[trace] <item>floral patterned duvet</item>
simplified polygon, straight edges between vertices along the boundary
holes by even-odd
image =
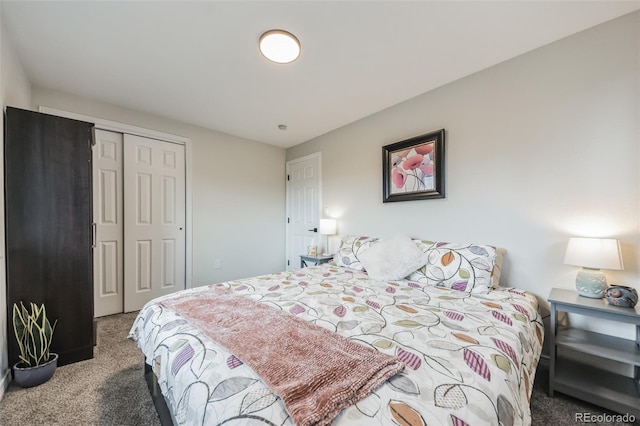
[[[543,339],[543,328],[535,297],[521,290],[500,288],[487,294],[470,294],[446,288],[428,286],[407,280],[384,282],[370,281],[366,273],[326,264],[221,284],[237,293],[286,311],[388,354],[396,355],[406,363],[405,370],[389,380],[372,394],[342,412],[334,421],[333,425],[519,425],[531,423],[529,399]],[[177,425],[250,425],[254,424],[293,425],[281,402],[242,361],[211,340],[176,314],[154,302],[172,295],[148,303],[140,312],[132,327],[129,337],[136,341],[153,370]],[[207,291],[206,286],[180,292]]]

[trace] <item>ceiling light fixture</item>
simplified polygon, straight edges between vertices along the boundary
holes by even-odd
[[[262,54],[269,60],[273,62],[283,64],[290,63],[296,60],[300,55],[301,48],[299,40],[292,34],[283,30],[270,30],[261,35],[259,42],[259,47]]]

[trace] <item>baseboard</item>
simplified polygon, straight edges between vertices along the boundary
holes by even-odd
[[[11,381],[11,370],[7,369],[4,373],[0,379],[0,400],[3,400],[2,399],[7,388],[8,388]]]

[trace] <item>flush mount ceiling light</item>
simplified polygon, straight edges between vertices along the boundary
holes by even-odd
[[[301,48],[298,39],[292,34],[283,30],[271,30],[263,33],[259,40],[259,45],[261,53],[268,59],[273,62],[283,64],[294,62],[299,57]]]

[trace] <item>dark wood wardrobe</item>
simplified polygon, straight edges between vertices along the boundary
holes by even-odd
[[[91,147],[93,139],[93,124],[16,108],[6,107],[4,140],[6,256],[9,365],[13,366],[18,360],[18,350],[12,326],[12,309],[15,302],[45,304],[50,321],[58,320],[50,350],[59,354],[58,364],[63,365],[93,357],[94,333],[92,201]]]

